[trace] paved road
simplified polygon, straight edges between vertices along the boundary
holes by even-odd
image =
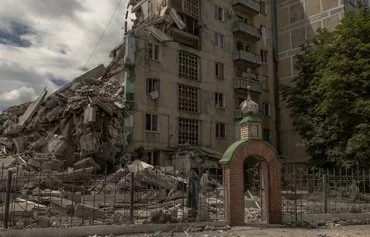
[[[179,237],[186,237],[190,236],[195,237],[370,237],[370,225],[368,226],[354,226],[336,227],[329,229],[302,229],[280,228],[266,228],[246,227],[242,227],[232,228],[231,230],[227,231],[202,232],[196,233],[160,233],[152,234],[130,235],[128,236],[135,237],[168,237],[172,236]],[[120,237],[126,237],[127,235]]]

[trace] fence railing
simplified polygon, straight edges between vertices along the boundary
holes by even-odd
[[[3,169],[0,172],[0,223],[4,228],[67,227],[93,225],[134,224],[151,223],[165,223],[211,221],[224,220],[224,191],[222,186],[219,182],[220,178],[209,175],[206,179],[195,181],[199,188],[194,189],[188,184],[190,180],[186,173],[181,171],[138,167],[137,170],[120,169],[110,174],[94,174],[90,168],[60,172],[39,171],[38,173],[31,172],[21,169],[11,171]]]
[[[356,169],[321,170],[299,169],[286,169],[283,171],[282,182],[283,214],[294,214],[299,221],[304,214],[344,213],[359,213],[370,212],[370,170]]]

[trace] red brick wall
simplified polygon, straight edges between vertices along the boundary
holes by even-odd
[[[254,141],[248,141],[237,148],[234,152],[235,158],[228,163],[224,168],[225,201],[225,205],[226,217],[231,226],[237,226],[244,225],[245,216],[244,209],[244,162],[247,157],[253,155],[260,157],[262,159],[261,168],[262,181],[264,189],[261,195],[263,212],[267,214],[267,221],[271,224],[277,224],[282,222],[282,210],[281,187],[281,164],[276,156],[276,152],[262,140],[258,140]]]

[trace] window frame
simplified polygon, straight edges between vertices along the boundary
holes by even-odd
[[[156,89],[157,89],[158,93],[160,93],[160,79],[152,78],[146,78],[146,93],[149,94],[155,91],[155,89],[154,88],[157,87]],[[149,87],[154,87],[152,88]]]
[[[215,92],[215,107],[218,108],[224,109],[225,107],[225,94],[220,92]],[[222,101],[222,106],[220,106],[218,102],[221,101]],[[220,100],[220,96],[222,96],[222,100]]]
[[[178,84],[177,92],[178,106],[178,110],[181,111],[192,113],[200,113],[200,88],[191,86],[184,84]],[[196,108],[195,109],[191,106],[196,104]],[[190,97],[189,94],[194,94]],[[196,99],[194,99],[194,96],[196,96]]]
[[[159,44],[149,42],[148,45],[148,59],[150,60],[157,61],[159,62],[161,58],[161,48]],[[157,54],[157,58],[155,57],[156,55],[156,49],[158,50]]]
[[[263,135],[262,133],[263,137],[263,140],[269,143],[271,143],[271,130],[269,129],[263,129]]]
[[[268,62],[268,51],[263,49],[261,49],[260,52],[261,60],[262,64],[267,64]]]
[[[152,114],[146,113],[145,116],[145,131],[148,132],[159,133],[159,116],[156,114]],[[154,124],[153,121],[153,117],[156,117],[156,130],[153,129],[154,126],[152,125]],[[149,130],[147,126],[148,124],[148,118],[150,118],[149,124],[150,122],[150,126]]]
[[[178,117],[178,144],[184,144],[187,142],[192,145],[200,145],[201,141],[201,120],[192,119],[180,117],[179,119]],[[197,131],[196,132],[192,131],[193,127],[196,127]],[[182,129],[181,125],[187,126],[187,128]],[[194,139],[190,141],[189,137]],[[189,138],[187,139],[187,141],[185,137]],[[182,138],[180,137],[183,136]]]
[[[225,69],[224,71],[225,67],[224,64],[219,62],[215,62],[215,74],[216,78],[221,79],[225,79]]]
[[[222,33],[215,32],[215,46],[220,49],[224,49],[225,47],[225,35],[221,34]]]
[[[265,116],[270,117],[271,115],[271,107],[269,103],[263,102],[263,112]]]
[[[226,138],[226,124],[221,122],[216,122],[216,139],[220,139],[225,140]]]
[[[214,12],[215,10],[214,15],[215,19],[221,21],[221,22],[225,22],[225,8],[222,7],[218,5],[215,5]]]

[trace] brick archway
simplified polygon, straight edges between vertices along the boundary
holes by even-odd
[[[226,217],[231,226],[239,226],[245,224],[244,201],[244,174],[243,165],[245,160],[252,156],[257,156],[260,158],[261,166],[262,185],[264,190],[261,193],[262,206],[264,206],[268,224],[280,224],[282,221],[282,210],[281,187],[281,163],[274,148],[269,144],[260,139],[253,139],[251,140],[243,140],[236,142],[230,146],[224,154],[220,162],[223,166],[225,194],[225,205]]]

